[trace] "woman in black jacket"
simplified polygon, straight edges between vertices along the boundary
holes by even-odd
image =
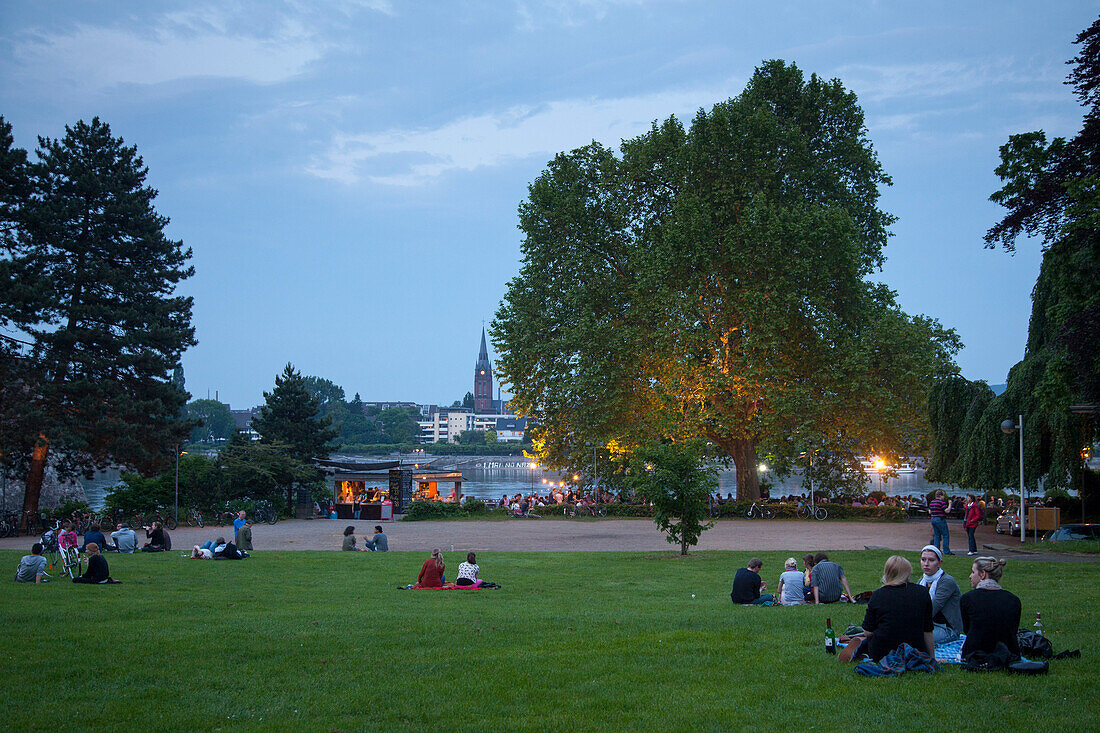
[[[1022,608],[1019,598],[999,585],[1006,560],[982,556],[974,560],[970,580],[973,590],[963,595],[960,600],[960,608],[966,639],[961,653],[963,658],[976,651],[993,652],[998,642],[1003,642],[1011,653],[1018,655],[1017,631],[1019,627]]]

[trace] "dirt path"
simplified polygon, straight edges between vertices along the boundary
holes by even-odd
[[[593,520],[532,519],[500,521],[434,521],[385,523],[391,550],[427,552],[436,547],[466,551],[648,551],[673,549],[650,520],[605,519]],[[765,551],[788,550],[799,554],[810,551],[860,550],[870,546],[914,552],[929,541],[931,531],[927,522],[888,523],[836,521],[814,522],[795,520],[721,520],[703,535],[697,549],[708,550]],[[374,521],[316,520],[291,520],[272,525],[256,525],[252,533],[257,550],[339,550],[344,528],[354,524],[357,536],[372,534]],[[232,536],[232,527],[180,528],[171,533],[174,550],[186,549],[219,536]],[[996,544],[1001,552],[1011,552],[1020,541],[994,533],[992,527],[979,528],[978,545]],[[966,535],[960,524],[951,524],[952,549],[958,554],[966,554]],[[26,549],[34,541],[29,537],[0,539],[0,549]],[[1023,559],[1072,560],[1079,556],[1012,554]]]

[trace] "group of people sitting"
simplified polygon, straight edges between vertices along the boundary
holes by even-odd
[[[442,588],[446,587],[463,588],[500,588],[498,584],[480,579],[479,575],[480,569],[476,561],[476,556],[475,552],[469,552],[465,561],[459,565],[457,577],[452,587],[446,584],[445,570],[446,566],[440,549],[436,548],[432,550],[429,558],[425,560],[418,575],[417,582],[406,586],[399,586],[400,589]]]
[[[963,595],[958,582],[942,568],[943,554],[937,546],[927,544],[920,552],[921,576],[917,583],[911,582],[913,566],[906,558],[894,555],[885,562],[881,588],[858,597],[867,597],[867,609],[860,633],[839,637],[848,644],[841,656],[844,661],[869,657],[876,662],[904,642],[934,658],[936,646],[956,642],[965,635],[961,653],[963,658],[974,652],[992,653],[1001,641],[1012,655],[1019,655],[1017,636],[1022,608],[1019,598],[999,586],[1006,560],[989,557],[976,557],[969,578],[972,590]],[[823,553],[804,556],[805,571],[800,571],[794,558],[787,558],[775,595],[762,593],[768,587],[759,574],[763,564],[759,558],[753,558],[735,574],[731,595],[733,602],[750,605],[796,605],[854,600],[842,568]]]
[[[86,555],[88,564],[86,570],[83,574],[73,578],[73,583],[88,584],[115,584],[120,582],[110,576],[109,566],[105,557],[101,553],[99,545],[94,542],[86,542],[82,550]],[[49,577],[46,572],[48,563],[43,553],[44,549],[42,543],[33,543],[30,554],[21,558],[14,577],[15,582],[36,583],[48,582]]]
[[[842,566],[828,559],[827,553],[807,554],[803,557],[804,571],[798,571],[797,562],[793,557],[786,560],[784,572],[780,576],[776,594],[764,594],[768,584],[759,577],[763,564],[759,558],[752,558],[746,568],[739,569],[735,576],[730,598],[734,603],[757,605],[797,605],[821,603],[855,602]]]
[[[372,538],[363,537],[364,545],[363,551],[382,552],[388,552],[388,538],[381,525],[374,526],[374,534]],[[357,551],[361,549],[356,546],[356,538],[354,534],[354,526],[347,526],[343,533],[344,537],[342,547],[342,551]]]

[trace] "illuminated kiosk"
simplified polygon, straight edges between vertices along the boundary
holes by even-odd
[[[460,500],[462,493],[463,473],[456,471],[433,471],[417,466],[401,465],[399,461],[363,463],[316,461],[330,476],[333,500],[338,518],[354,520],[357,511],[359,520],[380,520],[384,514],[383,501],[390,500],[394,514],[403,514],[412,500]]]

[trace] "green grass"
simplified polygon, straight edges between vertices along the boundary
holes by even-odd
[[[109,557],[118,586],[0,584],[0,616],[4,621],[2,728],[12,730],[312,730],[319,731],[470,730],[726,730],[769,727],[827,730],[1100,730],[1100,708],[1094,704],[1100,672],[1100,632],[1095,622],[1100,564],[1009,562],[1004,584],[1023,600],[1025,621],[1040,609],[1056,650],[1081,647],[1082,659],[1053,662],[1050,676],[977,675],[952,667],[937,675],[908,674],[898,679],[862,679],[824,653],[822,643],[825,616],[838,628],[863,619],[861,606],[746,608],[729,603],[731,577],[749,553],[700,552],[683,559],[673,551],[657,553],[480,553],[482,575],[505,586],[499,591],[398,591],[396,586],[413,580],[424,556],[410,553],[262,552],[245,561],[194,562],[178,553]],[[845,567],[854,591],[876,588],[886,552],[836,552],[830,555]],[[788,553],[761,553],[767,582],[773,586]],[[966,558],[948,558],[947,568],[963,585],[970,570]],[[0,563],[13,571],[21,552],[3,551]],[[448,553],[448,576],[454,573],[461,556]]]
[[[1070,553],[1081,554],[1100,554],[1100,541],[1094,540],[1074,540],[1072,541],[1048,542],[1042,542],[1028,546],[1028,548],[1040,552]]]

